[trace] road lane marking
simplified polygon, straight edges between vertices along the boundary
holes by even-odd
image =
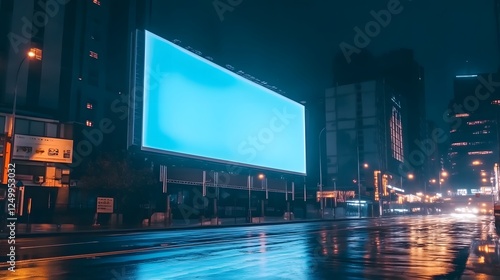
[[[51,247],[68,246],[73,245],[88,244],[97,243],[100,241],[87,241],[89,242],[84,242],[68,243],[56,244],[48,245],[30,246],[24,247],[20,247],[20,249],[31,249],[40,248]]]

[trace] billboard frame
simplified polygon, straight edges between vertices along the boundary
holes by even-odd
[[[129,147],[138,147],[141,151],[153,153],[159,155],[168,155],[186,159],[206,161],[214,164],[233,165],[251,169],[262,170],[293,175],[298,175],[302,177],[307,176],[307,147],[306,124],[306,109],[304,105],[298,102],[276,92],[271,89],[250,80],[244,76],[234,72],[178,45],[173,42],[154,33],[148,30],[137,30],[132,33],[130,45],[131,50],[130,71],[131,78],[130,83],[130,95],[128,99],[129,103],[128,139],[127,143]],[[143,138],[144,96],[145,65],[144,61],[145,53],[145,40],[146,32],[163,39],[196,56],[203,62],[215,67],[219,67],[232,73],[251,83],[257,87],[269,91],[277,96],[302,107],[304,111],[303,119],[304,123],[303,131],[304,141],[304,172],[293,171],[233,161],[201,156],[193,154],[188,154],[171,151],[152,148],[148,147],[144,147],[142,142]]]

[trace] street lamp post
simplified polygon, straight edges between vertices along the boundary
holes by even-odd
[[[358,161],[357,168],[357,174],[358,180],[357,178],[358,190],[358,217],[361,218],[361,194],[360,171],[360,156],[359,149],[359,145],[357,142],[357,163]]]
[[[321,219],[325,218],[324,217],[324,213],[323,196],[323,186],[322,167],[322,158],[321,139],[321,134],[325,131],[326,127],[324,127],[320,132],[318,136],[319,152],[319,179],[320,201],[320,205]]]
[[[336,215],[337,201],[337,194],[336,183],[336,179],[333,180],[334,186],[334,219],[336,219]]]
[[[8,143],[10,144],[10,147],[4,147],[4,157],[3,170],[2,183],[7,185],[8,177],[8,173],[9,165],[12,160],[12,156],[14,148],[13,142],[14,142],[15,124],[17,101],[18,83],[20,70],[27,58],[31,58],[35,57],[35,53],[33,51],[29,51],[26,56],[24,56],[19,65],[16,72],[14,90],[13,103],[11,120],[8,126],[7,139],[9,139]]]

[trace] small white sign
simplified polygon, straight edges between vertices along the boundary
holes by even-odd
[[[114,198],[102,197],[98,197],[97,200],[97,213],[113,213],[114,205]]]

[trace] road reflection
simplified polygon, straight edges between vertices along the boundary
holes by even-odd
[[[500,247],[497,233],[490,226],[491,220],[487,217],[442,216],[400,217],[396,218],[317,223],[225,229],[204,230],[125,236],[131,244],[143,242],[146,237],[159,244],[167,244],[166,246],[130,254],[41,262],[19,265],[15,279],[30,279],[41,276],[37,279],[211,279],[312,279],[461,279],[500,279]],[[0,278],[11,275],[0,272]]]
[[[491,237],[486,241],[484,222],[479,221],[478,217],[465,217],[451,216],[447,218],[430,216],[415,220],[400,219],[398,224],[383,223],[377,227],[354,228],[345,232],[325,227],[310,240],[318,244],[319,249],[313,251],[312,257],[317,263],[317,270],[314,274],[320,279],[327,279],[328,275],[337,275],[341,278],[350,279],[455,279],[464,274],[471,249],[471,244],[492,242]],[[484,266],[491,267],[491,262],[498,262],[498,241],[494,245],[482,246],[478,252],[496,252],[496,258],[484,256],[481,260]],[[494,270],[499,268],[492,268],[488,273]]]

